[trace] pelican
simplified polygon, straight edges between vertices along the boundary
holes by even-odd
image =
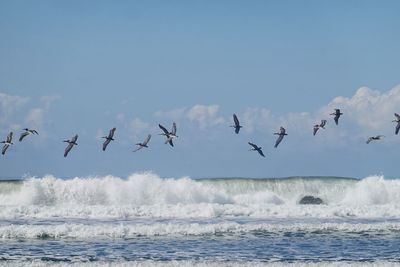
[[[257,151],[262,157],[266,157],[265,156],[262,151],[262,147],[258,147],[257,145],[250,142],[247,143],[254,148],[250,149],[250,151]]]
[[[22,129],[26,132],[21,133],[19,140],[20,142],[27,136],[31,134],[35,134],[38,135],[38,132],[36,130],[32,129],[24,128],[26,129]]]
[[[5,141],[1,141],[0,143],[4,143],[4,145],[2,149],[2,155],[6,155],[5,154],[7,150],[10,145],[13,145],[12,141],[13,133],[14,132],[10,132],[7,137]]]
[[[338,124],[338,122],[341,115],[343,115],[343,113],[341,113],[340,109],[335,109],[335,112],[330,114],[330,115],[334,115],[334,120],[336,124],[337,126]]]
[[[313,132],[314,137],[319,129],[320,128],[325,129],[325,126],[327,122],[326,120],[321,120],[321,123],[319,124],[314,125]]]
[[[73,147],[75,145],[79,145],[76,142],[78,138],[78,135],[76,135],[70,140],[64,140],[63,142],[69,143],[68,144],[68,145],[65,150],[64,155],[64,157],[67,157],[68,154]]]
[[[366,140],[366,144],[368,144],[372,141],[377,140],[382,140],[380,139],[386,136],[382,135],[377,135],[379,136],[375,136],[369,137],[367,141]]]
[[[139,147],[132,152],[135,152],[145,147],[146,148],[148,148],[148,145],[147,145],[151,138],[151,134],[149,134],[145,140],[144,139],[143,143],[139,143],[135,144]]]
[[[116,128],[114,128],[116,127],[112,128],[109,132],[108,136],[101,137],[106,139],[103,144],[103,151],[105,151],[109,143],[114,140],[113,138]]]
[[[393,122],[397,122],[397,124],[395,130],[395,132],[396,136],[399,132],[400,128],[400,115],[398,113],[394,113],[394,114],[396,118],[397,119],[393,120]]]
[[[242,126],[241,126],[237,117],[236,114],[233,114],[234,125],[229,126],[235,128],[235,133],[238,134],[240,130],[240,128],[244,127]]]
[[[173,124],[171,132],[168,131],[165,127],[160,124],[159,123],[159,128],[164,132],[159,135],[163,135],[166,136],[167,140],[166,138],[165,144],[169,143],[172,147],[174,146],[173,142],[173,138],[177,138],[178,136],[176,135],[177,129],[176,124],[174,121]]]
[[[287,135],[286,132],[285,128],[281,127],[280,128],[280,132],[278,133],[274,133],[274,135],[279,135],[277,139],[274,147],[277,148],[280,142],[281,142],[285,135]]]

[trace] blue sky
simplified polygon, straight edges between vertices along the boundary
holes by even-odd
[[[400,112],[400,19],[397,13],[400,7],[399,1],[102,1],[0,1],[0,133],[3,139],[11,129],[17,136],[25,126],[37,128],[41,136],[17,142],[0,161],[1,176],[43,175],[48,174],[65,177],[112,174],[121,176],[140,171],[153,171],[163,177],[224,177],[231,176],[254,177],[278,177],[294,175],[329,175],[363,177],[372,174],[383,174],[389,177],[398,177],[397,159],[400,136],[394,136],[393,112]],[[173,149],[163,144],[156,124],[161,123],[169,127],[173,121],[177,122],[180,137]],[[101,135],[116,126],[116,139],[105,153],[101,151]],[[79,144],[65,160],[62,156],[65,144],[60,141],[71,137],[79,133]],[[272,134],[282,125],[290,133],[277,150],[273,148],[275,138]],[[229,127],[232,113],[237,113],[245,128],[237,137]],[[135,143],[143,140],[148,133],[154,134],[149,150],[132,153]],[[328,114],[335,107],[342,108],[345,113],[339,126],[335,126]],[[327,130],[312,136],[312,125],[324,118],[329,119]],[[248,150],[247,140],[261,145],[267,157],[263,159]],[[381,134],[387,135],[384,141],[365,145],[366,136]]]

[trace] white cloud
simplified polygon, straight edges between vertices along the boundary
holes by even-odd
[[[44,106],[45,109],[50,109],[51,105],[54,101],[59,100],[61,97],[57,95],[52,95],[48,96],[44,96],[40,97],[40,101]]]
[[[244,126],[243,131],[249,133],[257,132],[268,133],[278,130],[279,126],[284,126],[289,133],[294,133],[298,136],[307,136],[311,135],[313,125],[320,122],[321,119],[327,119],[328,123],[327,127],[329,130],[324,132],[324,136],[325,140],[336,140],[347,138],[364,138],[370,135],[383,134],[389,135],[394,132],[395,125],[391,122],[394,118],[394,112],[400,113],[400,85],[386,92],[381,92],[364,87],[359,88],[352,97],[348,97],[338,96],[331,100],[328,104],[313,112],[295,112],[278,115],[274,114],[269,110],[265,108],[248,108],[242,113],[238,114],[241,124]],[[344,114],[340,119],[339,126],[336,126],[333,121],[333,116],[329,115],[336,108],[340,108]]]
[[[45,117],[45,110],[41,108],[34,108],[30,110],[29,111],[25,120],[26,123],[28,128],[33,128],[39,130],[41,130],[43,126]]]
[[[28,97],[23,97],[15,95],[11,95],[3,93],[0,93],[0,108],[1,112],[0,117],[0,123],[2,123],[6,122],[11,115],[27,103],[28,103],[29,99]]]
[[[358,128],[359,134],[370,133],[377,133],[387,131],[391,128],[394,128],[394,124],[390,121],[394,119],[394,112],[400,112],[400,85],[384,93],[370,89],[366,87],[362,87],[356,91],[356,92],[351,98],[341,97],[337,97],[330,102],[327,106],[322,108],[321,110],[323,114],[327,114],[337,107],[343,111],[343,121],[347,120],[352,128]]]
[[[133,133],[139,133],[145,131],[143,130],[148,130],[150,126],[149,123],[143,121],[139,118],[135,118],[131,120],[130,124],[130,128]]]
[[[207,106],[203,105],[195,105],[186,112],[186,117],[192,122],[197,122],[198,125],[200,129],[205,129],[208,127],[226,123],[224,118],[218,115],[219,107],[218,105],[211,105]]]
[[[177,108],[179,109],[175,109],[167,111],[162,111],[162,110],[154,112],[154,116],[162,118],[167,118],[175,121],[180,120],[184,117],[187,111],[187,108]]]

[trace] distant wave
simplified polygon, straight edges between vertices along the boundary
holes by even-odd
[[[225,222],[216,222],[212,223],[206,222],[201,223],[184,221],[176,222],[176,221],[150,223],[148,222],[138,223],[127,222],[84,224],[85,223],[37,224],[22,224],[0,225],[0,239],[77,239],[81,240],[90,239],[111,239],[120,238],[127,239],[141,237],[153,237],[168,236],[172,237],[189,236],[213,236],[217,235],[234,236],[246,234],[256,236],[282,236],[289,233],[294,234],[311,234],[316,233],[321,235],[326,234],[340,234],[341,236],[358,234],[369,235],[379,234],[380,238],[385,235],[388,236],[400,233],[400,223],[396,222],[364,223],[354,223],[352,224],[339,222],[325,223],[321,222],[309,223],[293,223],[289,224],[279,223],[259,223],[255,222],[249,223]]]
[[[0,218],[41,217],[116,218],[143,217],[176,217],[180,218],[197,217],[244,216],[265,218],[266,217],[351,217],[400,217],[400,180],[386,180],[381,176],[372,176],[360,180],[336,177],[296,177],[280,179],[251,179],[237,178],[215,179],[202,179],[196,180],[188,178],[172,179],[163,179],[152,173],[138,173],[123,179],[112,176],[85,178],[61,179],[51,176],[27,179],[22,182],[0,182]],[[308,206],[298,204],[301,198],[309,195],[322,199],[326,205]]]

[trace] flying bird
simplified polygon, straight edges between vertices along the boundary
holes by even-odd
[[[257,145],[250,142],[247,143],[254,148],[250,149],[250,151],[257,151],[262,157],[266,157],[265,156],[262,151],[262,147],[258,147]]]
[[[400,115],[398,113],[394,113],[394,114],[396,118],[397,119],[393,120],[393,122],[397,122],[397,124],[395,130],[395,132],[396,136],[399,132],[400,128]]]
[[[314,137],[319,129],[320,128],[325,129],[325,126],[327,122],[326,120],[321,120],[321,123],[319,124],[314,125],[313,132]]]
[[[31,134],[35,134],[38,135],[38,132],[36,130],[32,129],[24,128],[26,129],[22,129],[26,132],[21,133],[19,140],[20,142],[27,136]]]
[[[237,117],[236,114],[233,114],[234,125],[229,126],[235,128],[235,133],[238,134],[240,130],[240,128],[244,127],[242,126],[241,126]]]
[[[12,142],[13,132],[10,132],[7,137],[5,141],[1,141],[0,143],[3,143],[4,145],[2,149],[2,154],[3,156],[6,152],[9,146],[13,144]]]
[[[383,135],[377,135],[379,136],[375,136],[369,137],[367,141],[366,140],[366,144],[368,144],[372,141],[379,140],[385,136]]]
[[[285,135],[287,135],[286,132],[285,128],[281,127],[280,128],[280,132],[278,133],[274,133],[274,135],[279,135],[277,139],[274,147],[277,148],[280,142],[281,142]]]
[[[103,151],[105,151],[109,143],[114,140],[113,138],[115,130],[116,130],[115,126],[114,128],[112,128],[109,132],[108,136],[101,137],[106,139],[103,144]]]
[[[73,147],[75,145],[79,145],[76,142],[78,138],[78,135],[76,135],[70,140],[64,140],[63,142],[69,143],[68,144],[68,145],[65,150],[64,155],[64,157],[67,157],[68,154]]]
[[[342,114],[343,116],[343,113],[341,113],[340,109],[335,109],[335,112],[330,114],[330,115],[334,115],[334,120],[336,124],[337,125],[338,125],[339,119]]]
[[[147,145],[149,142],[151,138],[151,137],[150,133],[145,140],[141,143],[139,143],[135,144],[139,147],[132,152],[135,152],[145,147],[146,148],[148,148],[148,145]]]
[[[173,138],[177,138],[178,136],[176,135],[177,129],[176,123],[174,121],[171,132],[168,131],[165,127],[160,124],[159,123],[159,128],[164,132],[159,135],[163,135],[167,137],[166,138],[165,144],[169,143],[172,147],[174,146],[173,142]]]

